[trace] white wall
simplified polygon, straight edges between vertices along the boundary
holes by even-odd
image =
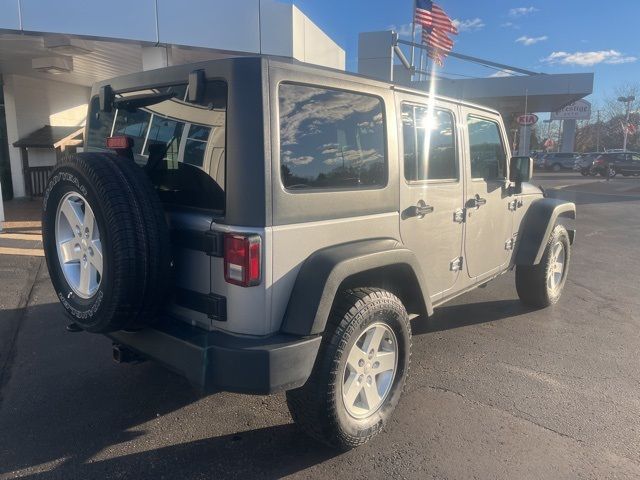
[[[158,29],[156,30],[156,12],[154,0],[110,0],[106,9],[105,3],[94,0],[22,0],[22,22],[24,31],[84,35],[108,38],[138,40],[157,43],[209,48],[231,52],[256,53],[292,57],[304,62],[341,69],[345,69],[345,52],[295,6],[273,0],[157,0],[157,13]],[[13,0],[0,0],[0,28],[18,29],[17,2]]]
[[[292,5],[293,27],[293,57],[301,61],[337,69],[344,70],[346,65],[346,55],[344,50],[338,46],[335,42],[296,7]]]
[[[53,81],[48,81],[16,75],[3,75],[6,117],[14,195],[20,197],[25,195],[24,182],[20,149],[12,147],[13,143],[19,139],[46,125],[59,126],[80,126],[84,125],[90,93],[89,88]],[[51,165],[55,163],[55,155],[53,151],[36,149],[30,152],[31,166]]]

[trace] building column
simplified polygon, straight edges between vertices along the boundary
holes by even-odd
[[[26,195],[22,161],[20,149],[13,147],[13,143],[19,140],[19,135],[16,104],[14,93],[14,85],[15,79],[13,75],[5,75],[3,78],[3,87],[5,106],[6,123],[9,152],[10,159],[11,175],[14,197],[23,197]]]
[[[171,56],[171,49],[167,46],[156,46],[152,47],[142,47],[142,66],[144,71],[152,70],[167,67],[172,65]]]
[[[358,56],[358,73],[387,82],[393,82],[393,66],[394,62],[393,41],[393,31],[382,31],[380,32],[370,32],[360,33],[359,37]]]
[[[519,143],[518,154],[520,156],[529,156],[530,152],[531,128],[531,126],[520,126],[519,139],[518,145]]]
[[[0,232],[4,231],[3,230],[5,219],[4,207],[2,193],[2,186],[0,181]]]
[[[575,145],[577,126],[577,120],[563,120],[563,129],[561,145],[561,153],[573,153],[575,150]]]

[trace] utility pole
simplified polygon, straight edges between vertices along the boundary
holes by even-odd
[[[626,118],[624,126],[624,133],[623,152],[624,150],[626,153],[627,147],[629,130],[629,126],[631,105],[636,99],[634,95],[631,95],[627,97],[619,97],[618,100],[620,102],[626,104]]]
[[[600,152],[600,144],[601,124],[601,110],[598,110],[597,113],[596,134],[596,144],[597,142],[596,148],[596,152]]]

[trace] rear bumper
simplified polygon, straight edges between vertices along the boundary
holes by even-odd
[[[182,375],[206,393],[219,390],[257,394],[267,394],[299,387],[305,383],[310,375],[319,349],[321,337],[301,337],[279,334],[264,338],[254,338],[238,337],[220,332],[208,332],[198,328],[172,322],[167,322],[158,326],[133,333],[119,331],[106,335],[116,343],[127,347],[143,356],[159,362],[168,368]]]

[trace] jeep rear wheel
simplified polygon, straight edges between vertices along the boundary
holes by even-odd
[[[306,385],[298,389],[287,392],[287,401],[294,421],[307,433],[330,446],[345,450],[365,443],[381,431],[393,412],[402,394],[410,363],[411,332],[407,313],[401,301],[391,293],[378,289],[362,288],[347,291],[336,301],[313,372]]]
[[[537,308],[543,308],[558,303],[566,282],[570,260],[570,245],[569,236],[564,226],[558,224],[554,229],[548,241],[540,263],[532,266],[516,266],[516,288],[520,299],[525,305]]]

